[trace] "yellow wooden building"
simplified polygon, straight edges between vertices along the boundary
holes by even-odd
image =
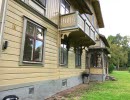
[[[87,58],[90,53],[91,46],[98,44],[96,40],[98,37],[105,45],[103,36],[99,34],[99,28],[103,28],[104,26],[102,15],[100,7],[100,2],[97,0],[1,0],[0,3],[0,100],[9,95],[14,95],[18,96],[20,100],[42,100],[51,96],[56,93],[61,91],[72,87],[82,83],[81,73],[85,71],[92,73],[94,72],[95,75],[99,74],[103,74],[103,69],[99,68],[90,68],[89,59]]]

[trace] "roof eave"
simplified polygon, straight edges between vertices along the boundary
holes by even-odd
[[[101,10],[100,4],[99,0],[92,0],[92,4],[95,12],[96,14],[97,19],[99,27],[100,28],[104,28],[104,23]]]
[[[100,37],[107,47],[110,48],[110,46],[105,36],[101,34],[99,34]]]
[[[71,4],[77,9],[78,9],[81,14],[86,13],[92,15],[93,14],[86,2],[83,0],[66,0]]]

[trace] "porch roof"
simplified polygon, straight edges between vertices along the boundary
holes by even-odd
[[[66,0],[71,4],[73,4],[76,9],[78,9],[81,14],[84,13],[86,13],[92,15],[92,12],[85,1],[86,0]]]
[[[60,34],[62,34],[62,38],[64,38],[66,36],[71,47],[76,47],[80,46],[89,47],[91,45],[95,45],[96,44],[94,40],[92,40],[90,36],[89,36],[83,31],[79,28],[76,28],[74,29],[61,31],[63,32]]]
[[[110,51],[106,48],[96,47],[92,47],[94,48],[89,48],[90,51],[93,51],[98,50],[103,51],[107,54],[110,54]]]

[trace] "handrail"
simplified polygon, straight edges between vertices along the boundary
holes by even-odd
[[[89,19],[86,15],[85,15],[87,19],[90,23],[92,27],[93,27],[97,34],[98,33],[99,34],[99,32],[98,32],[97,31]]]
[[[75,26],[77,26],[80,27],[86,34],[89,34],[89,36],[93,36],[95,33],[98,34],[97,30],[95,28],[85,14],[85,15],[86,18],[84,18],[81,15],[78,11],[75,11],[76,12],[68,13],[68,14],[61,15],[61,17],[67,16],[70,15],[71,16],[71,15],[74,15],[75,16],[76,20],[75,20]],[[87,26],[89,28],[89,32],[88,31],[86,31]],[[90,33],[89,32],[91,32],[92,29],[93,32],[91,34],[93,34],[93,35],[90,35]],[[64,24],[67,27],[65,24],[67,23],[61,23]],[[92,39],[94,39],[94,37],[91,37]],[[73,26],[74,24],[72,24]],[[67,20],[67,19],[66,19]],[[86,32],[87,32],[87,33]]]

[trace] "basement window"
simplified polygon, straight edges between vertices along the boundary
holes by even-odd
[[[62,87],[67,87],[67,79],[63,80],[62,81]]]

